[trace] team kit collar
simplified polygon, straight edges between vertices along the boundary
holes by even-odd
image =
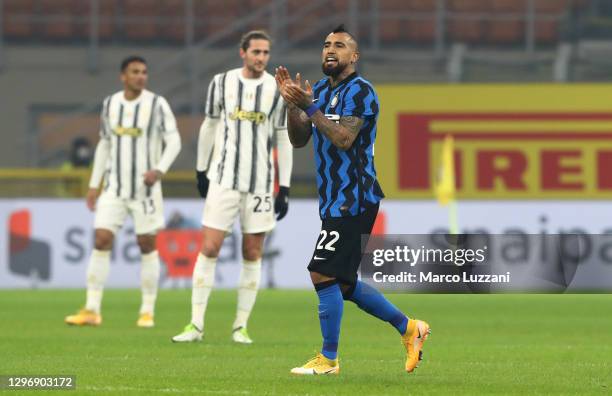
[[[351,81],[360,76],[358,74],[356,71],[349,75],[341,81],[334,87],[331,86],[331,81],[328,77],[323,88],[329,87],[328,93],[327,93],[325,101],[328,102],[331,98],[331,105],[332,110],[337,104],[338,100],[338,95],[341,89],[345,86]],[[317,103],[317,100],[315,98],[314,103]],[[334,95],[332,99],[332,94]]]
[[[359,76],[357,72],[355,71],[342,80],[334,87],[331,84],[331,80],[329,77],[327,80],[327,85],[328,85],[333,89],[331,90],[336,90]]]

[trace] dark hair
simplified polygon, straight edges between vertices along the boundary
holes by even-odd
[[[344,24],[341,24],[332,30],[332,33],[344,33],[348,35],[356,42],[357,42],[356,37],[345,28]]]
[[[358,44],[357,40],[354,35],[349,32],[345,27],[343,23],[339,25],[331,31],[332,34],[339,33],[344,33],[348,35],[355,43],[356,45],[357,50],[358,48]]]
[[[254,30],[248,32],[241,37],[240,44],[240,48],[245,51],[247,51],[250,45],[250,41],[255,39],[261,39],[266,40],[271,43],[272,41],[270,35],[266,32],[262,30]]]
[[[124,72],[128,66],[130,64],[134,62],[142,63],[146,65],[147,63],[145,59],[143,57],[135,55],[133,55],[127,57],[123,59],[120,65],[120,68],[121,72]]]

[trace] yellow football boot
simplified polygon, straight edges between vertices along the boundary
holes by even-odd
[[[339,374],[340,369],[338,359],[330,360],[320,353],[318,353],[314,358],[310,359],[307,363],[300,367],[293,368],[291,371],[292,374],[303,375],[316,375],[335,374]]]
[[[143,328],[150,328],[154,327],[154,318],[152,314],[148,313],[142,313],[139,318],[137,322],[137,326]]]
[[[405,368],[408,373],[412,372],[418,365],[422,357],[422,350],[424,343],[427,339],[431,331],[429,324],[423,321],[414,319],[410,319],[405,334],[401,336],[401,340],[407,352],[407,357],[405,365]]]
[[[83,326],[89,325],[90,326],[98,326],[102,323],[102,319],[101,315],[90,310],[85,309],[81,309],[78,313],[74,315],[70,315],[65,317],[65,323],[70,325]]]

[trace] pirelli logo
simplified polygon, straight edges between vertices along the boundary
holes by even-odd
[[[612,198],[612,111],[608,113],[517,112],[499,113],[397,113],[398,131],[397,139],[398,155],[398,186],[400,191],[421,192],[432,191],[437,175],[442,141],[445,135],[450,134],[454,136],[457,191],[460,197],[479,199],[487,198],[504,199],[574,198],[579,199]]]

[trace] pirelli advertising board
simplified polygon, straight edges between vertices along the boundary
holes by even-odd
[[[612,199],[612,85],[556,85],[552,84],[532,85],[493,85],[378,85],[377,90],[381,105],[375,156],[379,177],[385,193],[390,198],[430,199],[434,196],[435,185],[440,169],[440,159],[444,137],[449,134],[454,138],[455,176],[458,199]]]

